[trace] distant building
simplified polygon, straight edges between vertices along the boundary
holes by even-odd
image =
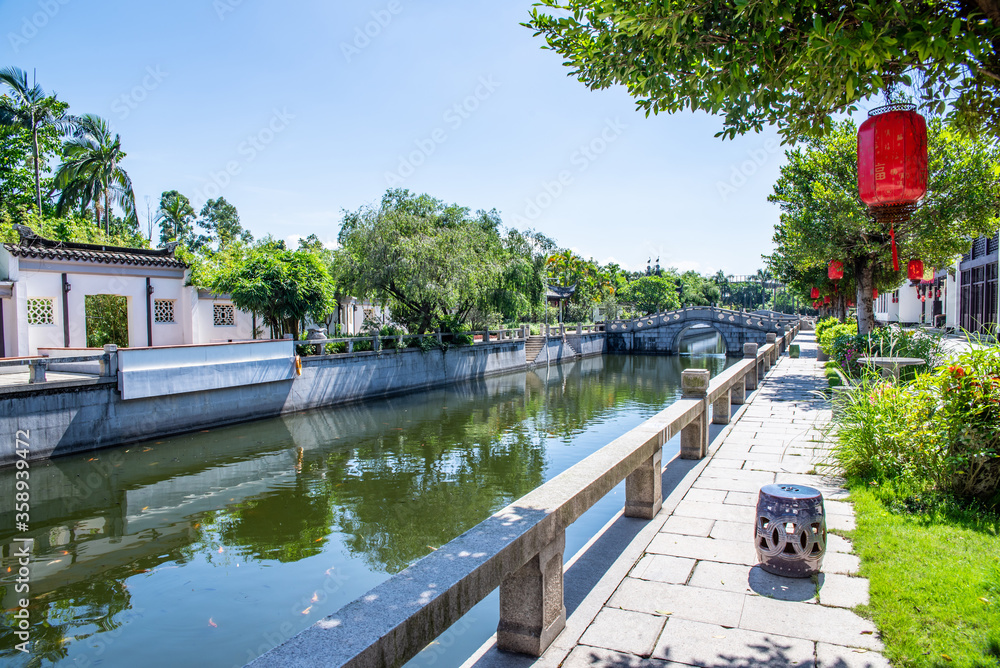
[[[880,322],[948,328],[956,331],[963,330],[978,334],[997,333],[998,327],[998,236],[990,238],[982,237],[973,241],[969,252],[951,267],[935,271],[933,279],[914,286],[907,282],[893,292],[881,295],[875,302],[875,318]]]

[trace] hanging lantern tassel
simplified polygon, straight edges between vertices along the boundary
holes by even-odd
[[[899,266],[898,254],[895,235],[894,230],[894,224],[892,224],[890,229],[891,243],[892,254],[893,268],[894,271],[899,271],[900,267]]]

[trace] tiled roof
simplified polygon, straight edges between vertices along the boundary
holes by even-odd
[[[14,225],[21,237],[20,244],[4,243],[3,247],[14,256],[41,259],[65,260],[127,265],[165,267],[184,269],[188,265],[174,257],[175,244],[170,244],[167,248],[151,249],[132,248],[57,241],[38,236],[26,226]]]
[[[135,249],[108,247],[99,250],[95,249],[84,249],[68,247],[58,248],[23,246],[18,244],[4,243],[3,245],[12,255],[29,258],[84,261],[112,264],[118,264],[142,266],[156,266],[180,268],[186,268],[186,264],[172,256],[160,255],[154,255],[143,253],[143,249]]]

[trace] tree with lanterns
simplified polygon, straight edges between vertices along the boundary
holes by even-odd
[[[853,121],[838,122],[825,137],[808,139],[798,148],[785,152],[788,160],[769,200],[781,206],[781,217],[774,236],[776,250],[767,261],[776,274],[805,296],[818,287],[821,300],[839,294],[845,302],[857,294],[859,331],[866,334],[874,327],[873,293],[895,289],[904,280],[910,261],[918,261],[928,268],[950,265],[968,246],[969,238],[994,233],[998,227],[997,211],[1000,204],[1000,152],[995,141],[975,140],[952,129],[940,119],[933,119],[927,126],[927,195],[906,220],[898,220],[891,226],[875,219],[858,194],[858,133]],[[844,278],[835,283],[830,280],[830,262],[842,262]],[[893,264],[893,233],[901,265],[898,271]]]
[[[833,129],[833,115],[857,110],[859,103],[877,96],[893,84],[909,85],[925,110],[942,115],[949,103],[952,117],[969,127],[985,128],[1000,137],[1000,50],[1000,1],[927,2],[923,0],[877,0],[869,3],[775,2],[760,0],[669,0],[661,2],[626,0],[540,0],[525,25],[544,37],[548,48],[560,54],[575,77],[594,90],[623,85],[647,113],[699,110],[724,116],[722,135],[730,138],[777,123],[786,139],[819,135]]]

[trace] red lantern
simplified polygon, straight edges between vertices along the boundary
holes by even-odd
[[[916,204],[927,192],[927,141],[926,122],[912,105],[892,105],[871,111],[869,118],[860,126],[857,144],[859,197],[870,207]]]
[[[922,280],[924,273],[924,268],[922,260],[911,260],[908,264],[908,278],[912,281],[918,281]]]
[[[873,292],[873,299],[878,299],[879,295],[877,289],[874,289]]]
[[[815,300],[819,299],[820,295],[820,291],[817,287],[813,287],[810,294],[810,298],[814,300]]]
[[[831,301],[831,300],[830,296],[825,296],[823,300],[823,304],[826,305],[830,305]]]
[[[859,128],[857,144],[858,170],[858,190],[861,200],[868,205],[874,217],[885,224],[889,224],[892,243],[893,268],[899,270],[894,231],[894,223],[908,220],[917,202],[927,193],[927,142],[926,123],[923,117],[915,111],[915,106],[895,104],[872,110],[868,118]]]
[[[842,262],[834,260],[829,263],[828,274],[829,279],[836,281],[842,279],[844,275],[844,267]]]
[[[848,301],[847,303],[847,307],[850,308],[856,307],[855,306],[855,302],[853,301]]]

